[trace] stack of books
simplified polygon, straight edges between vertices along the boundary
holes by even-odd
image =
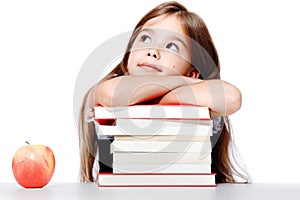
[[[211,144],[210,137],[212,134],[212,120],[210,119],[209,108],[191,105],[137,105],[133,106],[109,108],[105,107],[95,107],[95,118],[98,123],[97,130],[99,140],[110,137],[111,141],[109,151],[112,157],[111,161],[112,171],[100,170],[98,177],[98,185],[101,187],[142,187],[149,186],[154,187],[169,186],[186,187],[215,186],[215,174],[211,172]],[[99,154],[101,159],[101,152],[104,146],[99,144],[100,148]],[[113,124],[107,125],[107,121],[114,121]]]

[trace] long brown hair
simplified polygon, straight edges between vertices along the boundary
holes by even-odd
[[[159,5],[150,11],[139,21],[134,30],[128,44],[126,51],[122,60],[108,75],[104,77],[101,81],[107,80],[116,76],[121,76],[127,73],[126,67],[132,45],[136,37],[143,25],[151,19],[164,15],[176,15],[182,22],[183,27],[185,27],[188,36],[199,45],[192,45],[191,63],[200,73],[200,79],[220,79],[220,66],[218,54],[206,25],[202,19],[197,14],[190,12],[182,5],[176,2],[167,2]],[[233,183],[237,182],[235,177],[242,178],[246,182],[250,181],[249,177],[244,169],[236,162],[235,155],[234,145],[232,139],[230,123],[228,117],[224,116],[222,119],[221,127],[218,139],[212,150],[212,171],[216,173],[216,183]],[[78,130],[79,128],[80,163],[80,181],[85,182],[92,182],[96,180],[93,176],[93,173],[97,173],[97,171],[93,172],[95,163],[98,159],[95,159],[98,149],[97,140],[94,124],[86,122],[88,109],[93,105],[93,100],[90,98],[95,86],[88,91],[83,100],[81,109]]]

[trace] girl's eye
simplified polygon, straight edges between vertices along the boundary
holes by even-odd
[[[141,36],[141,39],[140,40],[144,43],[150,44],[149,43],[151,42],[151,38],[149,36],[145,35]]]
[[[170,43],[166,45],[166,48],[172,51],[176,51],[176,53],[179,49],[177,45],[173,43]]]

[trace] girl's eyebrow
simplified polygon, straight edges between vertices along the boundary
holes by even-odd
[[[148,28],[143,28],[138,32],[140,33],[144,32],[153,33],[154,31],[152,29]]]

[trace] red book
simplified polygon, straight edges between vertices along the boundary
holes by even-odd
[[[104,173],[100,172],[98,176],[98,186],[101,187],[216,187],[215,178],[215,173],[207,174],[122,174]]]

